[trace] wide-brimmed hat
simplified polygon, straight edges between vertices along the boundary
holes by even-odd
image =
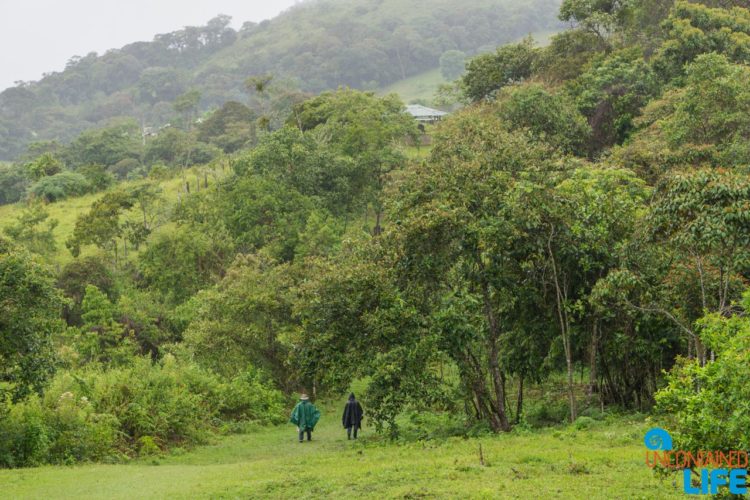
[[[309,399],[308,395],[303,393],[302,395],[301,393],[300,400],[309,400]]]

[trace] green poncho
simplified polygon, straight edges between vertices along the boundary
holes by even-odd
[[[313,404],[306,400],[302,400],[294,408],[291,415],[290,422],[300,428],[300,430],[313,430],[320,417],[320,412]]]

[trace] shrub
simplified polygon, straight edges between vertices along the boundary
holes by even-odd
[[[584,430],[588,429],[593,426],[595,422],[592,418],[585,416],[579,416],[575,421],[573,425],[576,430]]]
[[[7,467],[18,467],[39,465],[45,461],[49,445],[48,430],[44,422],[44,413],[37,397],[32,395],[26,402],[13,405],[9,403],[0,403],[0,466]]]
[[[103,190],[109,187],[114,183],[115,179],[113,175],[100,165],[85,165],[77,169],[76,172],[84,176],[90,183],[92,190],[97,191]]]
[[[251,366],[244,372],[233,378],[224,388],[222,404],[220,410],[221,416],[226,419],[237,420],[249,420],[264,423],[280,424],[286,420],[284,396],[278,391],[272,388],[269,381],[265,379],[260,372]]]
[[[79,196],[90,192],[92,188],[91,184],[85,176],[77,173],[67,171],[51,176],[42,178],[30,187],[29,192],[34,197],[43,199],[49,202],[55,202],[73,196]]]
[[[169,178],[171,174],[170,168],[162,164],[154,164],[151,168],[148,174],[149,178],[156,180],[163,180]]]
[[[140,457],[147,456],[157,455],[161,453],[161,450],[154,439],[150,436],[142,436],[138,441],[138,453]]]
[[[230,380],[225,380],[191,362],[180,361],[168,354],[160,363],[153,363],[149,358],[133,358],[131,365],[105,369],[95,364],[76,371],[60,372],[49,386],[42,399],[35,395],[15,404],[8,401],[0,403],[0,467],[19,467],[40,465],[45,463],[68,464],[84,461],[113,461],[129,456],[144,456],[157,454],[174,446],[188,446],[205,441],[211,432],[226,421],[244,420],[263,424],[284,422],[285,416],[284,395],[268,386],[264,375],[252,367]]]
[[[750,319],[744,314],[727,317],[717,314],[711,314],[699,321],[701,339],[709,349],[715,353],[715,360],[702,366],[698,359],[679,358],[667,377],[667,385],[656,393],[657,409],[665,415],[665,427],[673,437],[674,443],[673,448],[692,451],[705,450],[750,450],[750,414],[747,410],[750,397],[750,386],[747,382],[750,377],[750,365],[747,360],[750,349]],[[746,292],[741,305],[744,311],[750,310],[750,292]]]

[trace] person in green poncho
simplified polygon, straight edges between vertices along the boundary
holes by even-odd
[[[306,432],[307,435],[307,440],[311,442],[311,434],[320,417],[320,411],[309,401],[309,397],[305,394],[302,394],[299,402],[294,408],[291,414],[290,422],[297,426],[299,434],[299,443],[303,442],[303,437]]]

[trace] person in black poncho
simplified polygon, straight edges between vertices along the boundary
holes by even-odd
[[[342,420],[343,427],[347,429],[347,436],[350,440],[353,432],[354,439],[357,439],[357,433],[360,428],[363,415],[363,410],[361,404],[355,399],[355,395],[351,393],[344,409]]]

